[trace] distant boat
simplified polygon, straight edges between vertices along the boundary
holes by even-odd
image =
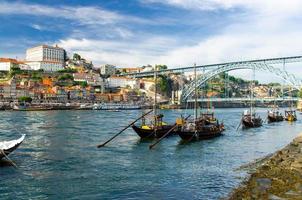
[[[263,121],[260,116],[256,115],[256,113],[250,110],[245,110],[243,115],[242,118],[242,127],[245,128],[256,128],[262,126]]]
[[[13,110],[18,111],[40,111],[51,110],[54,108],[50,106],[33,105],[32,105],[24,103],[19,103],[21,104],[14,104],[13,106]]]
[[[275,122],[279,122],[284,120],[284,118],[280,111],[273,109],[275,110],[272,110],[268,111],[268,114],[267,119],[269,123]]]
[[[255,110],[254,108],[253,110],[253,100],[254,96],[253,91],[253,87],[255,79],[255,69],[253,69],[253,80],[251,84],[250,85],[251,89],[250,96],[250,108],[249,110],[245,110],[244,112],[241,120],[242,128],[256,128],[262,126],[263,122],[263,121],[259,115],[256,115]]]
[[[134,110],[141,109],[141,106],[137,105],[127,104],[103,104],[99,106],[95,106],[96,109],[103,110]]]
[[[290,101],[291,103],[289,110],[285,110],[285,120],[288,121],[292,122],[293,121],[297,121],[296,110],[295,110],[293,105],[293,101],[292,100]],[[289,94],[289,95],[291,99],[291,90]]]
[[[20,144],[24,141],[25,137],[25,134],[22,134],[22,135],[19,139],[7,141],[4,141],[0,142],[0,160],[4,157],[5,157],[12,152],[18,148]]]
[[[286,110],[285,113],[285,120],[287,121],[291,121],[289,122],[293,121],[297,121],[296,111],[294,110]]]
[[[80,104],[80,106],[76,109],[81,110],[92,110],[93,109],[93,105],[87,104]]]

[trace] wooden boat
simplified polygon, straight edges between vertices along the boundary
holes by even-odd
[[[297,120],[296,111],[294,110],[286,110],[285,113],[285,120],[288,121],[296,121]]]
[[[157,81],[157,72],[155,68],[154,73],[154,81],[155,85],[153,109],[154,114],[152,118],[149,123],[146,123],[146,118],[142,116],[142,121],[140,126],[133,124],[132,127],[133,129],[142,139],[147,138],[160,138],[169,132],[170,133],[165,136],[170,136],[175,134],[175,131],[170,131],[172,128],[173,130],[175,125],[168,125],[167,123],[163,122],[163,115],[161,114],[157,114],[157,89],[156,85]]]
[[[259,115],[258,117],[255,113],[251,112],[250,112],[246,110],[243,115],[242,117],[242,121],[241,121],[243,129],[244,128],[254,128],[262,126],[263,121]]]
[[[162,121],[163,115],[161,114],[159,115],[157,115],[151,124],[147,125],[145,122],[145,118],[142,119],[142,124],[139,126],[135,125],[132,125],[133,130],[142,138],[160,138],[175,126],[173,125],[169,125],[166,123]],[[166,136],[169,136],[174,135],[175,133],[175,131],[171,131],[171,133]]]
[[[268,111],[268,115],[267,117],[268,123],[277,122],[283,121],[284,119],[283,115],[277,110],[270,110],[272,111]]]
[[[193,141],[209,139],[220,136],[225,129],[223,123],[219,124],[218,120],[216,124],[213,123],[207,124],[208,123],[204,120],[193,121],[195,120],[192,121],[188,121],[182,128],[181,131],[178,131],[178,134],[183,140],[188,141]]]
[[[241,119],[241,124],[243,129],[250,128],[256,128],[262,126],[263,122],[263,121],[259,115],[256,115],[255,111],[253,108],[253,101],[254,97],[253,90],[254,81],[253,81],[250,86],[251,87],[250,98],[250,108],[249,110],[245,110]],[[253,80],[255,80],[255,69],[253,69]]]
[[[19,139],[8,141],[4,141],[0,142],[0,158],[1,160],[4,156],[5,157],[12,152],[18,148],[21,143],[22,143],[25,138],[25,134],[23,134]]]
[[[177,132],[181,139],[189,142],[190,141],[195,141],[200,140],[209,139],[220,136],[225,129],[223,123],[219,123],[219,122],[215,117],[213,112],[211,112],[201,113],[200,116],[197,116],[197,86],[196,82],[197,78],[196,73],[196,68],[194,69],[195,83],[195,95],[194,114],[194,118],[195,119],[186,121],[183,126],[181,126],[179,130]]]

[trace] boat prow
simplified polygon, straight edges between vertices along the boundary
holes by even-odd
[[[22,134],[22,135],[19,139],[7,141],[0,142],[0,159],[1,159],[9,154],[18,148],[20,144],[24,141],[26,135],[24,134]]]

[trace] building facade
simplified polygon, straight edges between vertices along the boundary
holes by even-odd
[[[0,58],[0,71],[8,71],[13,67],[18,67],[18,61],[14,59],[8,58]]]
[[[139,81],[135,79],[131,78],[123,77],[118,77],[115,76],[108,78],[108,85],[111,89],[112,88],[118,87],[125,88],[129,87],[133,89],[138,89],[139,87]]]
[[[36,61],[28,62],[27,60],[26,64],[33,70],[41,70],[45,71],[50,72],[58,71],[64,69],[64,63],[48,61]]]
[[[54,47],[46,45],[42,45],[35,47],[26,50],[26,63],[31,66],[32,69],[35,70],[43,69],[45,71],[55,71],[62,70],[64,67],[65,55],[65,51],[64,49],[57,46]]]
[[[107,65],[102,65],[100,68],[100,73],[103,75],[110,75],[110,76],[115,74],[116,68],[116,67],[112,65],[106,64]]]

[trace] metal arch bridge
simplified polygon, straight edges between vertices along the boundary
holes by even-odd
[[[265,71],[273,74],[281,78],[294,87],[294,88],[299,89],[302,87],[302,80],[299,79],[294,75],[287,72],[278,68],[271,66],[277,64],[282,64],[285,66],[286,63],[302,62],[302,56],[293,56],[291,57],[284,57],[276,58],[262,59],[243,61],[214,64],[196,66],[197,71],[198,70],[202,69],[205,73],[197,79],[196,84],[197,82],[197,87],[201,87],[205,82],[211,79],[217,75],[221,73],[241,69],[250,69],[260,71]],[[192,71],[195,67],[191,65],[190,67],[186,67],[170,69],[160,70],[159,69],[158,74],[183,73],[188,71]],[[182,94],[181,101],[187,100],[194,92],[195,84],[195,80],[188,85],[184,86]],[[148,77],[153,76],[154,72],[152,71],[146,71],[148,72],[131,73],[120,75],[123,76],[127,76],[139,78],[140,77]]]
[[[291,57],[284,57],[274,58],[262,59],[252,60],[242,61],[230,62],[214,64],[200,65],[196,66],[196,69],[199,70],[201,69],[206,70],[216,69],[227,65],[239,65],[252,64],[263,63],[269,65],[280,64],[293,63],[298,62],[302,62],[302,56],[293,56]],[[182,73],[194,70],[194,66],[188,66],[186,67],[181,67],[173,68],[169,69],[159,70],[157,74],[181,73]],[[125,76],[137,78],[142,77],[151,77],[154,75],[154,71],[144,71],[146,72],[126,73],[118,75],[120,76]]]
[[[249,102],[252,100],[249,98],[203,98],[196,100],[199,102],[208,102],[209,100],[213,102]],[[258,102],[291,102],[295,102],[301,100],[301,98],[296,97],[288,98],[280,97],[276,98],[269,97],[265,98],[253,98],[253,101]],[[188,102],[194,102],[194,99],[189,99]]]
[[[205,82],[211,79],[221,73],[240,69],[249,69],[261,71],[265,71],[273,74],[281,78],[289,84],[293,86],[294,88],[299,90],[302,86],[302,80],[299,79],[292,74],[289,74],[287,71],[276,68],[268,64],[270,63],[264,61],[260,62],[251,62],[231,63],[223,65],[220,66],[215,69],[210,70],[197,79],[197,81],[192,82],[188,85],[183,88],[182,99],[181,97],[182,101],[183,101],[187,100],[194,92],[195,85],[196,83],[198,88],[205,84]],[[287,60],[287,64],[290,61],[286,59],[288,58],[284,58],[280,60],[279,59],[279,63],[283,63],[284,64]],[[276,60],[273,64],[277,64]],[[293,61],[297,62],[297,59]]]

